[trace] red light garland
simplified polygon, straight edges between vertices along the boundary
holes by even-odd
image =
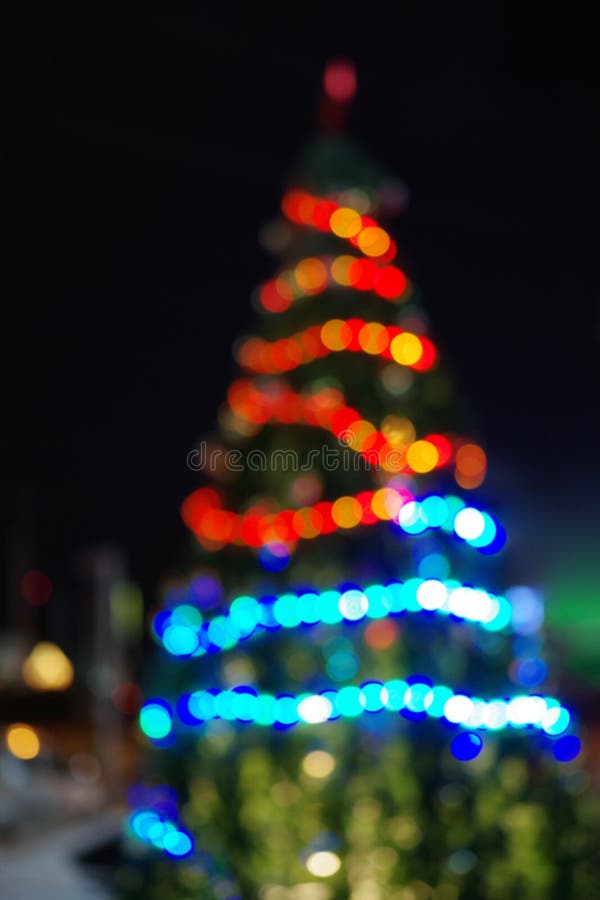
[[[346,403],[342,392],[331,387],[306,395],[296,392],[282,379],[261,390],[252,379],[241,379],[233,383],[227,397],[234,417],[261,427],[271,422],[321,427],[366,459],[371,466],[395,473],[426,473],[455,461],[455,478],[463,488],[475,488],[485,477],[486,460],[484,451],[476,445],[435,433],[418,440],[408,439],[400,432],[388,431],[385,420],[381,431]],[[272,313],[284,312],[298,298],[317,295],[333,285],[368,291],[389,302],[404,302],[410,295],[410,284],[402,271],[392,264],[397,248],[387,232],[372,219],[347,206],[294,189],[283,196],[282,211],[291,222],[325,231],[351,243],[363,256],[307,257],[262,285],[259,295],[263,308]],[[207,549],[216,550],[228,543],[256,547],[271,543],[285,543],[291,550],[299,539],[309,539],[343,529],[394,519],[404,503],[413,498],[408,490],[389,486],[297,509],[279,510],[258,505],[240,514],[223,508],[220,493],[209,487],[194,491],[182,504],[182,518]],[[354,319],[332,319],[276,341],[253,337],[243,342],[236,356],[241,367],[258,375],[279,375],[334,353],[344,351],[377,356],[417,371],[426,371],[436,363],[437,351],[429,339],[392,325]]]
[[[438,358],[434,345],[424,336],[418,336],[393,325],[385,325],[375,322],[366,322],[361,319],[332,319],[322,325],[315,325],[288,337],[272,342],[259,338],[250,338],[243,343],[237,355],[239,365],[258,374],[277,374],[289,371],[335,352],[343,351],[358,352],[380,356],[419,371],[427,371]]]
[[[346,405],[343,394],[335,389],[327,388],[312,394],[301,394],[294,392],[287,382],[281,381],[270,390],[260,390],[253,380],[240,379],[232,384],[228,393],[228,402],[233,413],[238,417],[254,424],[262,426],[268,423],[289,424],[301,424],[325,429],[335,436],[342,444],[360,454],[371,466],[395,473],[408,473],[428,471],[445,466],[462,450],[464,441],[453,446],[448,438],[441,434],[430,434],[419,441],[403,442],[390,442],[384,433],[376,429],[371,422],[362,418],[358,411]],[[411,447],[416,447],[411,465]],[[430,456],[424,456],[423,451],[428,452]],[[473,448],[477,445],[466,445]]]
[[[371,259],[359,258],[352,255],[343,255],[336,257],[311,257],[300,260],[294,268],[284,270],[276,277],[265,282],[259,290],[260,303],[265,310],[272,313],[285,312],[297,299],[321,294],[331,286],[340,287],[350,287],[357,290],[374,292],[378,297],[394,303],[402,303],[410,298],[410,285],[404,273],[394,265],[378,265]]]
[[[375,491],[364,491],[354,496],[342,496],[333,501],[321,501],[313,506],[267,513],[261,508],[254,508],[239,514],[222,508],[220,495],[213,488],[200,488],[187,497],[182,506],[182,517],[185,523],[208,548],[213,550],[227,544],[245,545],[256,548],[272,543],[283,543],[293,547],[299,539],[310,539],[342,529],[350,529],[359,525],[372,525],[379,521],[388,521],[395,518],[404,503],[414,498],[408,490],[385,487]]]

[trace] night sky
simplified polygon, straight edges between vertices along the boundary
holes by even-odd
[[[316,100],[323,63],[334,54],[348,55],[358,66],[359,90],[349,131],[411,187],[411,206],[390,228],[400,243],[431,319],[433,332],[494,464],[515,472],[515,482],[559,509],[575,490],[599,495],[600,320],[598,306],[596,172],[597,58],[590,24],[542,6],[535,14],[515,4],[397,4],[392,18],[383,3],[356,16],[349,7],[280,5],[277,11],[247,3],[241,12],[226,4],[140,4],[109,2],[23,4],[4,32],[2,206],[8,233],[4,240],[2,470],[3,522],[10,530],[16,518],[30,517],[36,536],[39,566],[61,578],[79,547],[107,540],[122,546],[147,592],[187,538],[177,512],[183,496],[197,483],[184,461],[195,440],[211,427],[233,370],[230,345],[253,321],[249,292],[274,266],[257,242],[257,230],[276,212],[287,167],[314,129]]]

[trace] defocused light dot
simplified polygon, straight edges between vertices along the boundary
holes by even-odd
[[[321,723],[327,720],[333,711],[332,702],[322,695],[312,695],[301,700],[297,710],[299,718],[304,722],[312,724]]]
[[[349,274],[350,267],[355,261],[355,257],[348,255],[341,255],[336,257],[331,264],[331,275],[336,283],[345,286],[350,286],[352,283]]]
[[[439,453],[434,444],[426,440],[417,440],[408,447],[406,458],[408,464],[413,471],[417,473],[425,473],[434,469],[439,461]]]
[[[462,723],[466,721],[472,713],[473,709],[473,703],[471,699],[465,695],[454,695],[445,702],[444,709],[444,715],[451,723]]]
[[[339,601],[339,609],[344,618],[350,621],[356,621],[364,618],[368,610],[368,600],[366,596],[362,591],[355,589],[350,589],[342,594]]]
[[[389,341],[387,329],[382,324],[375,322],[365,323],[359,332],[358,339],[362,350],[371,355],[377,355],[382,353],[387,349]]]
[[[73,667],[69,659],[57,645],[51,642],[41,642],[36,645],[23,663],[22,674],[27,685],[34,690],[46,691],[57,690],[64,690],[70,686],[74,677]]]
[[[466,732],[455,736],[451,744],[451,753],[459,760],[467,761],[473,759],[478,756],[483,746],[483,742],[481,738],[478,734],[471,732]]]
[[[320,750],[316,750],[307,754],[302,761],[302,768],[305,773],[314,778],[323,778],[327,777],[334,771],[336,763],[334,758],[330,753]]]
[[[25,600],[32,605],[42,605],[46,603],[50,600],[53,589],[52,582],[48,575],[43,572],[36,570],[30,570],[24,574],[21,580],[21,592]]]
[[[448,859],[448,867],[450,871],[457,875],[464,875],[473,869],[477,862],[477,855],[470,850],[465,848],[453,852]],[[458,896],[458,889],[454,892],[444,893],[443,897],[449,900],[455,900]]]
[[[448,577],[450,570],[450,564],[448,560],[443,554],[431,553],[423,557],[418,564],[418,573],[420,578],[427,579],[437,579],[442,580]]]
[[[487,703],[482,714],[482,723],[491,730],[497,730],[502,728],[506,725],[507,719],[507,705],[505,701],[501,700],[492,700]]]
[[[497,526],[493,518],[488,513],[484,512],[480,514],[483,516],[484,526],[479,536],[470,540],[471,546],[478,548],[486,548],[493,543],[497,536],[498,530]]]
[[[375,290],[378,295],[389,300],[395,300],[403,294],[407,286],[407,279],[403,272],[393,266],[387,266],[379,269]]]
[[[527,658],[518,660],[515,668],[516,680],[521,684],[527,687],[534,687],[540,684],[545,680],[547,673],[547,667],[544,661],[538,658]]]
[[[310,855],[307,859],[305,864],[308,871],[313,875],[319,877],[329,877],[335,874],[341,868],[341,860],[335,853],[328,851],[318,851]]]
[[[546,701],[540,696],[532,695],[513,698],[508,704],[507,709],[507,714],[509,722],[517,727],[530,724],[541,725],[547,710]]]
[[[408,392],[414,383],[414,374],[410,369],[400,368],[394,364],[389,364],[382,369],[380,377],[383,387],[391,394],[395,396],[400,396]]]
[[[387,692],[381,682],[369,682],[362,685],[360,692],[359,699],[362,707],[369,712],[377,712],[381,710],[388,698]]]
[[[139,721],[141,729],[149,738],[159,740],[165,737],[170,733],[172,724],[171,716],[166,704],[149,702],[141,708],[139,717]]]
[[[574,759],[579,755],[581,748],[581,742],[577,736],[573,735],[567,735],[557,740],[553,747],[553,752],[556,759],[560,762],[568,762]]]
[[[449,506],[445,499],[438,495],[431,495],[424,498],[421,502],[422,517],[428,526],[433,528],[440,527],[448,518],[450,511]]]
[[[326,94],[333,100],[339,102],[346,102],[352,98],[356,91],[357,83],[355,67],[349,61],[343,60],[333,60],[326,66],[324,76],[324,89]]]
[[[388,234],[382,228],[375,226],[369,226],[362,229],[358,235],[357,240],[359,247],[367,256],[374,257],[379,257],[384,255],[390,247],[390,239]]]
[[[328,349],[335,351],[340,351],[346,349],[350,343],[352,338],[352,331],[349,325],[345,321],[338,319],[328,320],[322,327],[320,335],[323,343]]]
[[[366,645],[372,649],[379,650],[386,649],[394,644],[399,634],[399,628],[393,620],[386,619],[382,619],[371,622],[365,630],[364,638]]]
[[[571,718],[569,711],[560,705],[555,705],[546,710],[541,719],[541,725],[543,730],[550,735],[558,735],[565,731],[570,726]]]
[[[358,669],[358,660],[355,654],[345,651],[339,651],[332,654],[327,661],[326,668],[328,675],[336,681],[341,682],[346,681],[354,675],[355,675]]]
[[[163,634],[163,642],[166,649],[174,655],[183,656],[187,656],[192,655],[199,645],[199,638],[197,632],[193,629],[184,625],[169,625],[165,630]]]
[[[135,834],[142,840],[148,840],[148,835],[150,830],[156,823],[159,819],[157,814],[149,810],[140,810],[132,815],[130,819],[130,825]]]
[[[434,579],[430,579],[423,582],[417,590],[417,600],[420,606],[426,610],[437,610],[445,603],[447,596],[447,589],[442,582]]]
[[[446,701],[454,695],[451,689],[443,685],[438,685],[431,689],[424,698],[424,706],[429,715],[438,718],[443,717]]]
[[[457,535],[467,541],[477,539],[483,532],[485,525],[485,520],[483,514],[478,510],[470,507],[466,507],[457,514],[454,521],[454,529]]]
[[[330,227],[333,233],[338,236],[344,238],[349,238],[358,234],[362,227],[362,218],[359,213],[350,208],[343,207],[338,209],[331,215],[330,222]]]
[[[544,607],[542,599],[537,592],[526,586],[516,586],[506,591],[506,596],[510,603],[512,611],[511,616],[514,629],[521,634],[533,634],[541,628],[544,620]]]
[[[416,501],[410,500],[403,504],[398,513],[398,523],[404,527],[414,525],[420,520],[420,504]]]
[[[317,258],[307,258],[299,262],[294,269],[294,273],[297,284],[305,293],[315,293],[323,290],[327,283],[327,271],[322,261]]]
[[[36,732],[32,727],[24,724],[15,724],[8,727],[6,734],[6,743],[9,750],[15,757],[24,760],[29,760],[34,758],[39,754],[40,748],[40,742]]]
[[[362,507],[358,500],[351,496],[339,497],[334,503],[331,510],[331,514],[334,522],[341,528],[349,529],[354,527],[359,524],[362,517]]]
[[[409,332],[404,332],[392,339],[390,346],[390,351],[393,358],[398,364],[410,366],[415,363],[421,358],[423,351],[422,343],[417,336]]]
[[[143,698],[141,689],[134,682],[120,682],[112,691],[112,699],[115,706],[119,711],[126,715],[137,715],[142,704]]]
[[[415,683],[408,686],[405,694],[404,701],[407,708],[412,712],[417,713],[423,713],[426,709],[426,700],[431,690],[431,685],[423,683]]]
[[[359,715],[364,711],[360,699],[360,688],[350,685],[341,689],[338,693],[336,703],[337,708],[342,716],[353,717]]]
[[[411,443],[415,440],[416,434],[414,424],[407,418],[391,414],[385,417],[381,424],[381,430],[387,441],[394,447],[400,447],[405,444]]]
[[[384,688],[382,692],[382,698],[387,709],[398,711],[404,708],[405,704],[405,697],[408,686],[404,680],[398,679],[392,679],[384,683]]]
[[[263,545],[259,550],[258,557],[261,567],[270,572],[278,572],[286,568],[290,560],[290,553],[285,544],[279,543],[271,543]]]
[[[193,846],[190,836],[179,830],[173,830],[164,835],[162,843],[166,853],[172,856],[180,858],[186,856],[192,851]]]

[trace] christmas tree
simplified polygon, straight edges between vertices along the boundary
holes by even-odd
[[[219,416],[219,431],[190,458],[205,482],[184,501],[182,515],[200,546],[190,579],[170,586],[151,626],[162,657],[140,716],[141,729],[151,745],[149,786],[136,788],[129,832],[140,859],[123,874],[123,892],[148,898],[238,898],[329,900],[592,897],[600,895],[593,849],[593,808],[577,758],[581,747],[569,708],[556,697],[554,683],[541,657],[543,604],[534,589],[508,586],[504,529],[484,503],[485,451],[467,435],[459,434],[452,390],[392,237],[381,223],[405,200],[400,185],[383,176],[341,132],[346,106],[355,89],[354,69],[341,61],[326,68],[320,133],[303,154],[282,201],[282,217],[263,231],[264,242],[281,257],[277,272],[255,292],[261,320],[256,333],[235,348],[239,371]]]

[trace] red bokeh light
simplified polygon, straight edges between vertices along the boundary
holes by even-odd
[[[21,582],[21,593],[25,600],[32,605],[38,606],[46,604],[50,599],[52,595],[53,589],[52,581],[48,575],[38,570],[30,570],[23,575]]]
[[[324,75],[324,88],[325,92],[330,99],[342,103],[347,102],[355,95],[357,86],[356,71],[354,65],[346,60],[339,59],[331,62],[327,65]]]

